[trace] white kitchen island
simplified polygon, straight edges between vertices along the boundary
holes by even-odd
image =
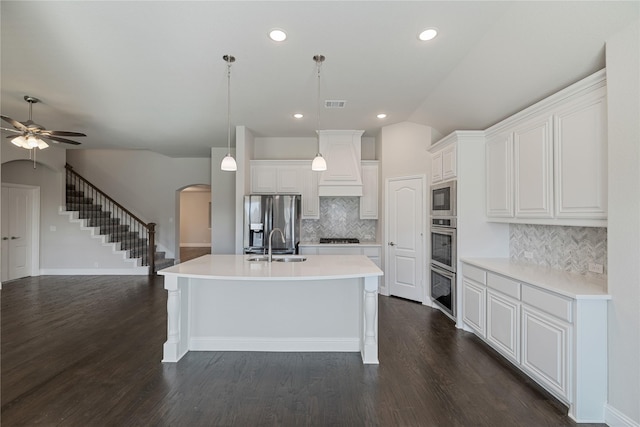
[[[360,352],[364,364],[378,364],[378,330],[377,307],[378,277],[384,273],[365,255],[307,255],[303,262],[277,262],[256,261],[247,261],[252,255],[207,255],[158,271],[164,278],[164,287],[168,291],[167,310],[167,338],[163,351],[163,362],[177,362],[189,351],[270,351],[293,352]]]

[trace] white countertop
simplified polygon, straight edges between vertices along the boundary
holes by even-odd
[[[605,278],[600,278],[562,271],[526,263],[515,262],[508,258],[461,258],[462,262],[495,272],[532,285],[575,299],[612,299],[607,292],[607,282]]]
[[[247,261],[247,259],[256,255],[207,255],[161,270],[157,274],[206,279],[279,281],[286,280],[318,280],[352,278],[375,276],[382,276],[383,272],[367,257],[363,255],[305,255],[306,261],[300,262],[285,262]],[[274,260],[283,256],[274,255]],[[287,255],[291,256],[300,257],[300,255]]]

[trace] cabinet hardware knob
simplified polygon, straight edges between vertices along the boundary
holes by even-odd
[[[394,246],[397,245],[393,242],[389,242],[389,246]]]
[[[20,238],[19,237],[13,236],[12,235],[11,240],[15,240]]]
[[[9,240],[9,238],[7,237],[2,237],[2,240]]]

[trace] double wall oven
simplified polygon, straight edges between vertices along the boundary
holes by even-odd
[[[456,276],[457,258],[456,221],[456,181],[431,186],[431,253],[430,268],[431,296],[435,303],[444,309],[454,319],[456,315]]]

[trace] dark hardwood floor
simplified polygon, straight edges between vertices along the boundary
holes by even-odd
[[[163,342],[166,338],[166,298],[162,277],[126,276],[44,276],[5,283],[1,292],[1,405],[2,426],[348,426],[575,426],[566,415],[566,408],[540,390],[474,336],[454,328],[452,323],[440,312],[421,305],[395,298],[379,297],[379,365],[363,365],[358,353],[300,353],[190,352],[177,364],[161,364]]]

